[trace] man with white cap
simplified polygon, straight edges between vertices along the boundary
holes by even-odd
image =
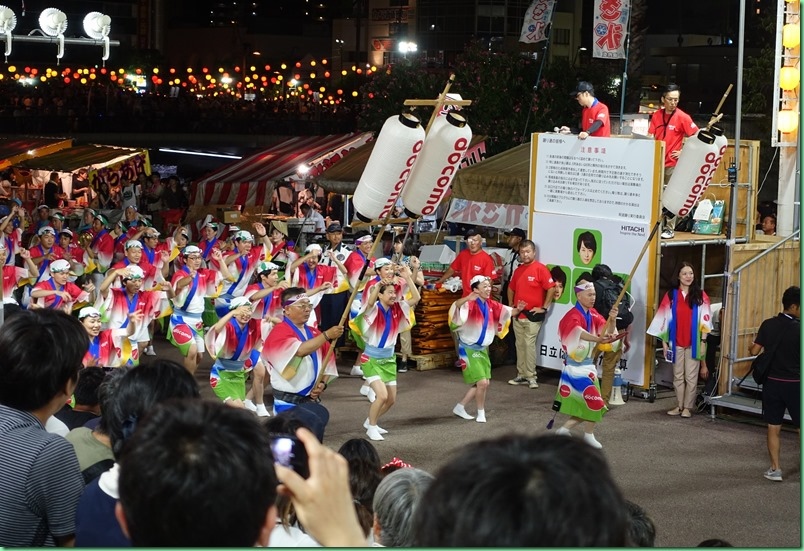
[[[90,305],[79,310],[78,318],[87,332],[89,339],[89,347],[83,361],[84,367],[96,366],[101,367],[120,367],[126,365],[130,359],[132,347],[128,337],[133,335],[142,321],[143,315],[141,311],[136,311],[129,315],[129,323],[126,328],[102,330],[101,313],[95,308]]]
[[[127,266],[134,265],[141,268],[144,275],[143,288],[148,289],[152,288],[156,284],[157,269],[145,259],[143,253],[143,244],[137,240],[126,240],[124,247],[124,256],[122,260],[114,264],[111,269],[117,270],[126,268]],[[119,280],[112,285],[117,286],[122,286]]]
[[[347,275],[351,288],[358,286],[358,290],[362,291],[366,283],[360,280],[361,276],[365,274],[364,268],[368,271],[372,270],[374,266],[374,259],[367,258],[372,249],[373,239],[367,232],[356,234],[355,242],[356,248],[349,255],[344,263],[347,271]]]
[[[185,263],[184,267],[173,275],[170,283],[174,294],[172,301],[173,309],[167,335],[169,341],[178,348],[184,357],[184,366],[189,372],[194,374],[202,357],[205,348],[203,336],[204,328],[202,318],[205,307],[205,298],[216,296],[218,284],[224,279],[231,280],[231,275],[219,249],[215,248],[211,252],[211,259],[220,270],[201,268],[203,260],[202,251],[198,246],[189,245],[182,250]]]
[[[210,384],[215,394],[226,403],[235,407],[245,408],[247,373],[261,363],[260,353],[264,342],[274,325],[283,321],[279,318],[261,319],[253,319],[251,303],[247,297],[235,297],[229,304],[230,311],[218,321],[206,334],[205,343],[210,354],[215,360],[210,372]],[[269,416],[264,404],[257,410],[259,416]]]
[[[223,317],[229,311],[229,304],[234,297],[242,296],[254,272],[259,261],[263,259],[270,244],[265,227],[260,223],[255,223],[254,228],[258,237],[261,241],[260,245],[254,247],[254,237],[250,232],[243,230],[237,232],[234,237],[236,251],[226,256],[224,260],[233,279],[225,284],[223,291],[215,301],[215,307],[218,317]],[[217,263],[213,256],[213,264]]]
[[[64,251],[60,246],[55,244],[56,240],[56,231],[50,226],[44,226],[37,231],[37,235],[39,239],[39,244],[30,248],[31,258],[38,267],[38,274],[36,278],[36,283],[48,278],[50,274],[49,267],[51,262],[64,257]]]
[[[312,311],[312,304],[302,288],[292,287],[282,292],[282,300],[284,316],[283,322],[275,326],[265,344],[262,353],[262,357],[270,371],[274,398],[274,414],[293,408],[299,404],[318,400],[330,381],[337,377],[337,368],[334,356],[330,356],[326,366],[323,363],[329,349],[329,340],[338,338],[343,332],[343,326],[337,326],[322,332],[315,328],[306,325]]]
[[[96,306],[101,313],[103,321],[109,329],[126,329],[130,321],[130,315],[138,311],[143,314],[143,319],[136,332],[129,338],[132,345],[132,354],[128,365],[138,365],[141,356],[150,338],[148,334],[148,325],[155,319],[161,317],[161,291],[169,291],[170,287],[167,283],[162,283],[159,290],[142,290],[145,275],[141,267],[132,264],[123,268],[108,271],[100,287],[100,294]],[[112,287],[112,283],[119,278],[122,283],[122,288]]]
[[[85,283],[83,289],[73,283],[69,282],[70,270],[70,263],[62,258],[54,261],[50,264],[50,277],[36,284],[31,292],[31,299],[36,301],[34,307],[41,307],[60,310],[66,313],[70,314],[76,304],[85,303],[90,300],[90,295],[95,289],[93,283]]]
[[[513,309],[490,298],[492,287],[491,279],[483,275],[475,275],[470,282],[470,293],[453,303],[449,312],[449,322],[450,330],[455,332],[458,338],[458,352],[460,365],[465,383],[471,385],[464,397],[453,409],[454,414],[464,419],[485,423],[485,399],[491,376],[491,364],[488,354],[488,347],[496,335],[503,339],[508,332],[511,318],[519,313],[522,304]],[[473,399],[476,403],[478,416],[474,417],[467,413],[465,408]]]
[[[307,322],[317,327],[317,322],[320,318],[321,313],[318,307],[323,293],[329,293],[337,284],[337,274],[340,270],[345,276],[346,270],[343,264],[336,261],[337,268],[332,266],[326,266],[320,263],[322,248],[319,244],[309,244],[305,250],[305,255],[292,263],[289,269],[291,273],[291,285],[305,289],[315,309],[315,320]]]
[[[15,298],[14,293],[18,286],[20,280],[26,278],[36,277],[38,270],[36,266],[31,260],[29,251],[25,249],[20,250],[20,255],[24,260],[26,264],[25,268],[16,267],[13,263],[7,262],[6,246],[4,242],[0,240],[0,272],[2,272],[2,300],[4,312],[4,316],[6,319],[20,310],[19,304]]]

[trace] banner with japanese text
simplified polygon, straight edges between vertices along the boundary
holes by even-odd
[[[625,45],[625,40],[628,29],[628,24],[630,13],[630,0],[595,0],[593,23],[593,58],[622,59],[626,58]]]
[[[464,199],[453,198],[446,220],[453,223],[485,226],[508,230],[515,228],[527,229],[528,225],[528,208],[524,205],[515,205],[481,202]]]
[[[519,42],[528,43],[535,43],[547,39],[547,28],[551,21],[555,4],[555,0],[534,0],[526,11],[523,25]]]
[[[662,155],[661,142],[623,138],[589,138],[583,141],[576,137],[553,134],[535,134],[532,138],[529,217],[529,232],[537,246],[538,260],[552,269],[563,279],[563,291],[550,310],[537,341],[537,365],[554,369],[563,369],[563,356],[558,334],[558,323],[575,305],[574,283],[583,272],[591,272],[596,264],[607,264],[614,273],[625,279],[638,257],[658,217],[658,198]],[[637,268],[628,289],[633,305],[634,320],[629,329],[629,350],[623,356],[626,360],[623,379],[639,387],[647,384],[652,357],[646,331],[650,305],[654,305],[657,271],[657,239],[654,238]]]

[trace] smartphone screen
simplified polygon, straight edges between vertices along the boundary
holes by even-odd
[[[283,434],[284,435],[272,435],[271,440],[271,448],[273,456],[275,462],[281,465],[294,470],[298,474],[304,478],[309,477],[308,460],[307,455],[303,443],[298,440],[295,436]]]

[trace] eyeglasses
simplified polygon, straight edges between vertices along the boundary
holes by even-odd
[[[290,306],[296,307],[307,310],[311,310],[313,307],[311,303],[307,302],[300,302],[292,305]]]
[[[664,97],[664,100],[669,103],[678,103],[680,99],[681,98],[675,97]]]
[[[203,258],[199,255],[191,255],[186,257],[187,260],[200,260]]]

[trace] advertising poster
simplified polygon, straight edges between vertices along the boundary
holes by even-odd
[[[575,304],[574,283],[581,273],[591,271],[599,262],[608,265],[614,273],[625,279],[639,256],[658,217],[658,189],[662,155],[661,142],[623,138],[589,138],[585,140],[556,134],[535,134],[532,140],[530,194],[530,234],[537,247],[537,259],[551,269],[555,267],[563,274],[564,290],[548,314],[537,342],[537,365],[553,369],[563,369],[563,354],[558,336],[558,322]],[[628,289],[633,305],[631,309],[635,319],[630,328],[630,350],[623,356],[627,360],[623,379],[636,386],[646,386],[653,353],[646,349],[650,341],[646,337],[648,306],[655,303],[657,237],[655,237],[635,272]]]

